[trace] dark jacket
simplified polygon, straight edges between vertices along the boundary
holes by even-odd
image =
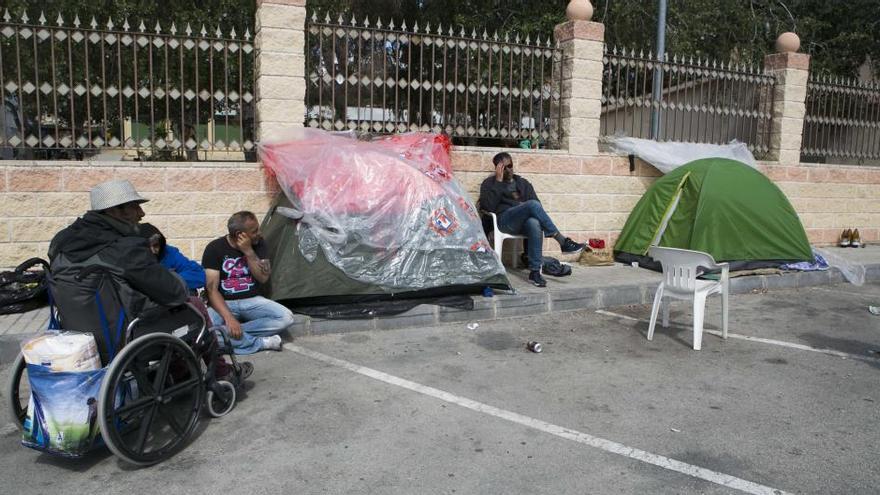
[[[162,266],[149,249],[147,241],[138,234],[135,226],[91,210],[52,238],[49,249],[51,288],[65,330],[87,331],[95,334],[102,360],[108,363],[108,349],[118,351],[122,344],[121,333],[132,319],[151,306],[175,306],[186,302],[187,291],[183,280]],[[101,267],[99,271],[83,276],[86,267]]]
[[[494,174],[485,179],[481,185],[479,199],[479,208],[485,211],[494,213],[497,215],[510,208],[530,200],[534,200],[539,201],[534,189],[530,182],[518,175],[514,174],[513,178],[518,197],[514,198],[508,190],[508,184],[502,181],[497,181]]]

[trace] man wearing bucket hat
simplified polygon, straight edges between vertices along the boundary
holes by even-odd
[[[59,307],[73,313],[82,307],[81,313],[70,318],[77,321],[89,321],[96,318],[92,313],[95,305],[95,287],[83,277],[84,268],[97,265],[112,273],[114,278],[124,280],[133,291],[123,286],[120,290],[121,305],[130,319],[151,305],[176,306],[187,301],[187,289],[182,279],[160,265],[148,247],[147,240],[139,235],[138,223],[145,215],[140,205],[148,201],[139,194],[128,180],[112,180],[97,185],[90,192],[91,209],[55,236],[49,246],[50,270],[55,288],[53,295]],[[103,360],[107,360],[105,336],[99,330],[95,334]]]

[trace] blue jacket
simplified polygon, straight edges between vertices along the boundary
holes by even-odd
[[[201,265],[195,261],[191,260],[186,257],[176,248],[170,245],[166,245],[164,255],[161,260],[161,265],[181,276],[187,284],[188,289],[192,290],[204,287],[206,282],[205,272]]]

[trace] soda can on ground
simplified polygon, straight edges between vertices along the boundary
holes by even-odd
[[[537,353],[541,353],[542,351],[542,344],[536,341],[529,341],[527,344],[527,349],[532,352]]]

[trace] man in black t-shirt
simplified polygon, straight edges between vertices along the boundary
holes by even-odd
[[[494,156],[493,161],[495,168],[494,173],[484,180],[480,188],[479,204],[481,209],[496,214],[499,229],[510,234],[527,236],[529,280],[534,286],[545,287],[546,283],[541,274],[543,263],[542,250],[544,237],[553,237],[559,244],[563,254],[576,254],[584,250],[585,245],[574,241],[561,233],[545,211],[530,182],[513,172],[513,161],[510,153],[502,152]]]
[[[249,354],[263,350],[281,350],[281,339],[278,334],[294,323],[293,313],[285,307],[260,295],[262,285],[268,282],[271,272],[270,262],[266,257],[266,248],[261,236],[260,227],[255,215],[248,211],[240,211],[230,217],[227,224],[228,234],[209,243],[204,250],[202,262],[206,275],[206,288],[212,321],[216,325],[224,325],[236,354]]]

